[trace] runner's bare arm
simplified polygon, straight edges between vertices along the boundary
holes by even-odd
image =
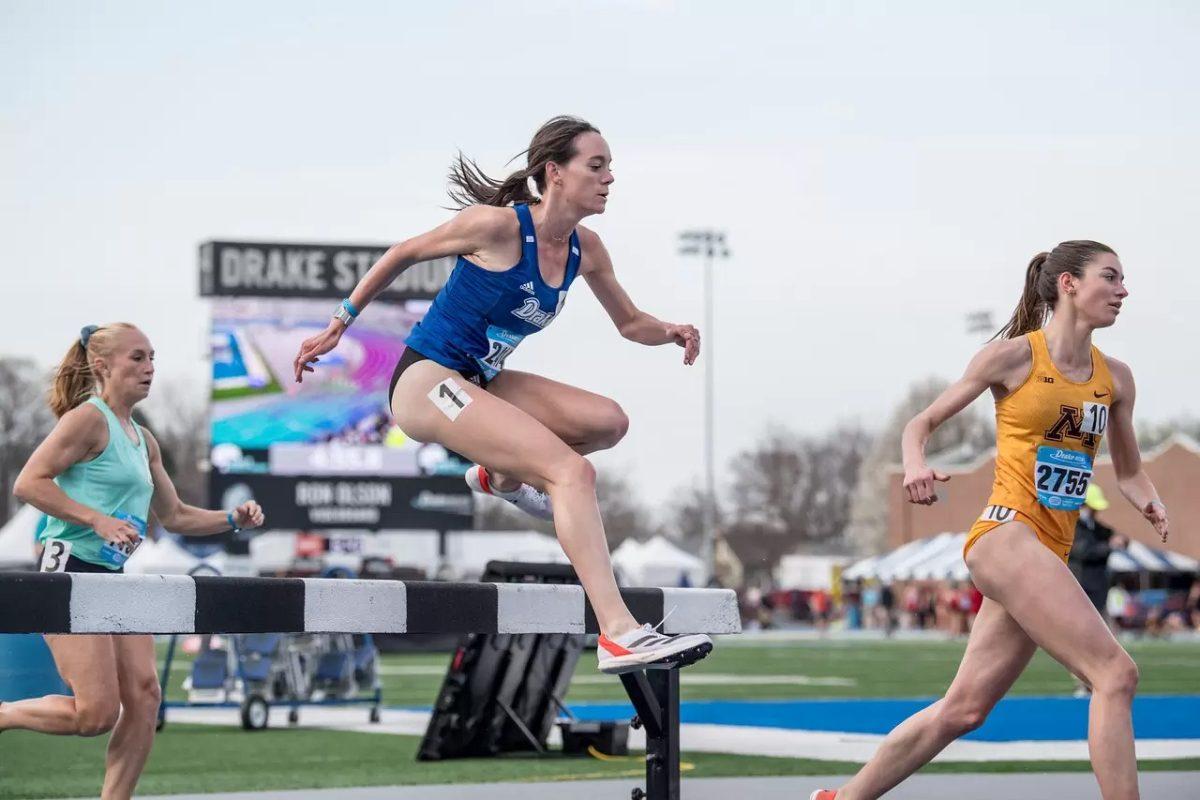
[[[66,413],[30,457],[16,479],[13,491],[16,497],[51,516],[72,524],[94,528],[96,523],[104,514],[72,499],[54,482],[54,478],[61,474],[72,465],[97,456],[105,449],[108,439],[107,425],[101,412],[91,404],[83,404]]]
[[[969,363],[962,377],[943,391],[928,407],[920,412],[907,423],[902,434],[902,459],[905,469],[904,488],[908,501],[928,505],[938,500],[934,483],[949,481],[949,476],[929,468],[925,461],[925,448],[934,431],[943,423],[961,411],[989,388],[1008,389],[1018,382],[1023,365],[1032,364],[1028,345],[1024,339],[1008,339],[989,343],[976,354]]]
[[[488,206],[471,206],[460,211],[453,218],[429,231],[394,245],[369,269],[352,292],[349,299],[360,312],[406,269],[416,263],[456,255],[474,255],[493,247],[512,224],[511,210]]]
[[[351,304],[360,312],[406,269],[416,263],[454,255],[489,255],[516,223],[509,209],[486,206],[473,206],[462,210],[447,222],[430,231],[393,246],[367,271],[349,297]],[[334,350],[347,327],[336,318],[331,319],[326,329],[303,341],[293,365],[295,382],[301,383],[305,372],[312,372],[320,356]]]
[[[580,272],[624,339],[651,346],[673,343],[685,348],[684,364],[693,364],[700,352],[700,332],[691,324],[675,324],[662,321],[637,307],[616,278],[611,259],[599,236],[580,225],[579,232],[583,256]]]
[[[1159,500],[1155,487],[1143,468],[1133,421],[1133,409],[1136,393],[1136,388],[1131,370],[1126,364],[1110,357],[1105,357],[1115,384],[1107,432],[1109,449],[1121,492],[1143,515],[1153,526],[1165,543],[1169,528],[1166,506]]]
[[[230,529],[226,511],[202,509],[182,502],[162,462],[160,446],[152,435],[143,428],[143,433],[149,453],[150,470],[154,486],[151,508],[166,530],[184,535],[202,536],[223,533]],[[247,529],[260,526],[263,521],[262,511],[255,501],[247,501],[233,511],[239,528]]]

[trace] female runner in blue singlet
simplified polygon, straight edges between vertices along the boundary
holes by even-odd
[[[610,399],[535,375],[503,368],[505,360],[524,338],[547,327],[560,314],[572,281],[581,274],[623,337],[645,345],[676,344],[684,348],[684,364],[695,363],[701,338],[694,326],[666,323],[637,308],[617,281],[609,255],[595,233],[577,224],[585,217],[604,212],[612,179],[610,150],[600,132],[583,120],[564,116],[551,119],[536,132],[526,153],[528,166],[501,180],[491,179],[461,155],[451,172],[452,197],[462,208],[449,222],[390,248],[360,281],[325,331],[304,341],[294,364],[297,383],[322,354],[330,352],[361,310],[408,267],[422,261],[457,255],[457,264],[423,320],[412,330],[392,381],[391,406],[397,425],[415,440],[440,444],[477,462],[466,477],[474,490],[500,496],[530,513],[553,519],[560,543],[576,571],[595,612],[602,633],[598,653],[600,671],[615,673],[690,664],[711,650],[711,640],[703,635],[665,636],[635,622],[616,587],[595,493],[595,470],[583,455],[614,446],[624,436],[629,422],[619,405]],[[536,185],[540,198],[530,191],[529,180]]]

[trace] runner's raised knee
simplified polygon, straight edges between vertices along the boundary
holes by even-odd
[[[547,471],[548,484],[547,489],[556,488],[579,487],[594,489],[596,482],[596,472],[594,466],[585,458],[575,453],[571,454],[555,462]]]
[[[86,703],[80,704],[77,699],[77,707],[75,719],[76,733],[81,736],[90,737],[102,735],[110,732],[117,723],[120,713],[120,704],[114,700],[106,700],[93,703]]]
[[[601,416],[601,422],[596,439],[601,448],[609,448],[613,447],[622,440],[628,431],[629,425],[629,418],[617,402],[609,400]]]

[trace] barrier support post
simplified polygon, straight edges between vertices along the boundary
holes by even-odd
[[[680,800],[679,691],[679,669],[637,671],[619,675],[637,714],[633,722],[634,727],[644,726],[646,737],[646,790],[634,789],[632,796],[635,800]]]

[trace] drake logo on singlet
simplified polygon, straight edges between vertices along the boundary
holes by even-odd
[[[520,308],[511,311],[514,315],[540,328],[544,328],[550,324],[563,307],[567,292],[559,292],[557,308],[552,312],[543,310],[537,298],[533,297],[525,299]]]
[[[1108,409],[1106,405],[1095,403],[1086,403],[1084,409],[1064,404],[1060,406],[1060,415],[1056,422],[1043,434],[1047,441],[1061,442],[1068,438],[1079,440],[1087,449],[1094,449],[1106,428]]]

